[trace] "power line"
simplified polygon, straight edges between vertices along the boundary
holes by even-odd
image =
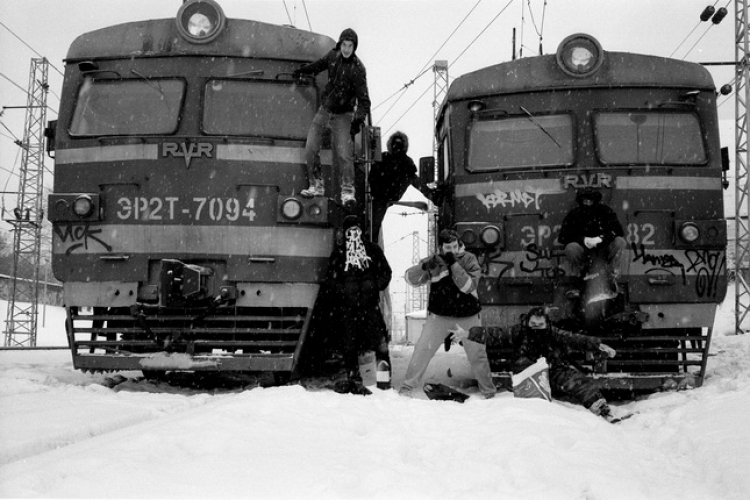
[[[309,30],[312,31],[312,28],[305,1],[306,0],[302,0],[302,3],[307,21]]]
[[[287,17],[289,21],[289,24],[293,26],[294,24],[290,15],[286,2],[286,0],[283,0],[283,3]]]
[[[435,57],[450,40],[456,32],[477,7],[482,0],[478,0],[476,3],[446,39],[430,58],[428,60],[417,75],[417,76],[408,82],[400,89],[393,94],[387,99],[373,108],[373,111],[389,100],[397,94],[408,88],[410,86],[415,83],[415,81],[426,73]],[[387,110],[383,117],[389,112],[392,107]]]
[[[0,76],[4,78],[19,89],[20,90],[28,97],[32,97],[28,92],[27,90],[20,86],[20,85],[4,74],[0,72]],[[58,113],[53,109],[48,106],[46,106],[47,109],[57,115]],[[58,99],[58,100],[61,99],[57,95],[53,93]]]
[[[1,21],[0,20],[0,25],[3,27],[15,37],[20,41],[28,48],[38,56],[46,59],[44,56],[43,56],[33,48]],[[64,77],[63,71],[61,71],[51,63],[47,59],[47,64],[48,64],[54,69],[62,76]]]

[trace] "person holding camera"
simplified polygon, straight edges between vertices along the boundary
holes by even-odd
[[[413,352],[402,384],[399,390],[399,395],[411,397],[414,389],[420,384],[428,366],[438,349],[457,327],[467,333],[473,326],[481,326],[480,312],[481,308],[477,292],[481,270],[476,256],[466,250],[456,231],[445,229],[438,234],[438,242],[441,249],[439,253],[424,259],[406,271],[406,281],[413,286],[430,285],[427,319]],[[452,339],[463,346],[474,375],[478,382],[481,393],[488,399],[494,397],[496,389],[492,380],[490,367],[485,345],[468,339],[468,334],[459,334]]]

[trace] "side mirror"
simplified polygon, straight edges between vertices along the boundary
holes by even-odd
[[[44,136],[46,139],[46,151],[49,157],[53,157],[51,154],[55,149],[56,130],[57,120],[50,120],[47,126],[44,130]]]
[[[421,185],[426,187],[435,185],[435,161],[434,157],[422,157],[419,161],[419,174]]]

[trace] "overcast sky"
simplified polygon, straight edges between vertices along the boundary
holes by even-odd
[[[399,129],[411,136],[411,157],[431,156],[434,89],[434,74],[429,70],[436,59],[448,60],[450,80],[470,71],[511,59],[514,28],[516,32],[516,52],[526,56],[538,54],[540,39],[544,53],[553,53],[562,38],[580,31],[597,37],[604,49],[668,56],[699,62],[734,60],[734,16],[732,0],[644,0],[304,0],[223,0],[219,2],[228,18],[250,18],[276,24],[292,24],[337,38],[343,29],[350,27],[359,33],[358,55],[366,65],[375,124],[381,127],[384,138]],[[31,57],[37,52],[51,61],[49,107],[58,109],[64,57],[71,42],[81,33],[128,21],[174,17],[182,0],[0,0],[0,55],[0,106],[26,105],[26,96],[20,88],[27,89]],[[0,191],[17,191],[19,178],[6,172],[20,170],[20,154],[11,137],[23,137],[24,110],[8,109],[0,119],[10,131],[0,125]],[[722,24],[700,23],[699,16],[707,4],[730,9]],[[734,79],[733,67],[710,67],[717,87]],[[733,98],[720,107],[721,116],[731,124],[734,111]],[[6,209],[15,206],[14,195],[3,195]],[[52,188],[51,176],[45,176],[45,189]],[[50,111],[48,120],[57,116]]]

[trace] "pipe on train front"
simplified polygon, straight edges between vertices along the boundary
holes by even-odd
[[[305,31],[246,20],[228,19],[213,0],[185,1],[175,18],[120,24],[78,36],[68,51],[58,120],[48,127],[49,151],[55,155],[54,193],[49,196],[48,217],[53,226],[53,272],[63,282],[67,332],[75,368],[85,370],[141,370],[149,376],[176,370],[273,372],[282,379],[297,375],[336,231],[347,211],[329,197],[303,198],[298,193],[307,187],[305,140],[325,83],[324,77],[296,81],[291,75],[300,65],[320,59],[336,45],[331,38]],[[378,130],[365,126],[355,144],[355,185],[363,193],[368,158],[375,146],[365,137]],[[340,191],[329,143],[324,144],[319,157],[330,194]],[[356,209],[363,217],[367,211],[364,201]]]

